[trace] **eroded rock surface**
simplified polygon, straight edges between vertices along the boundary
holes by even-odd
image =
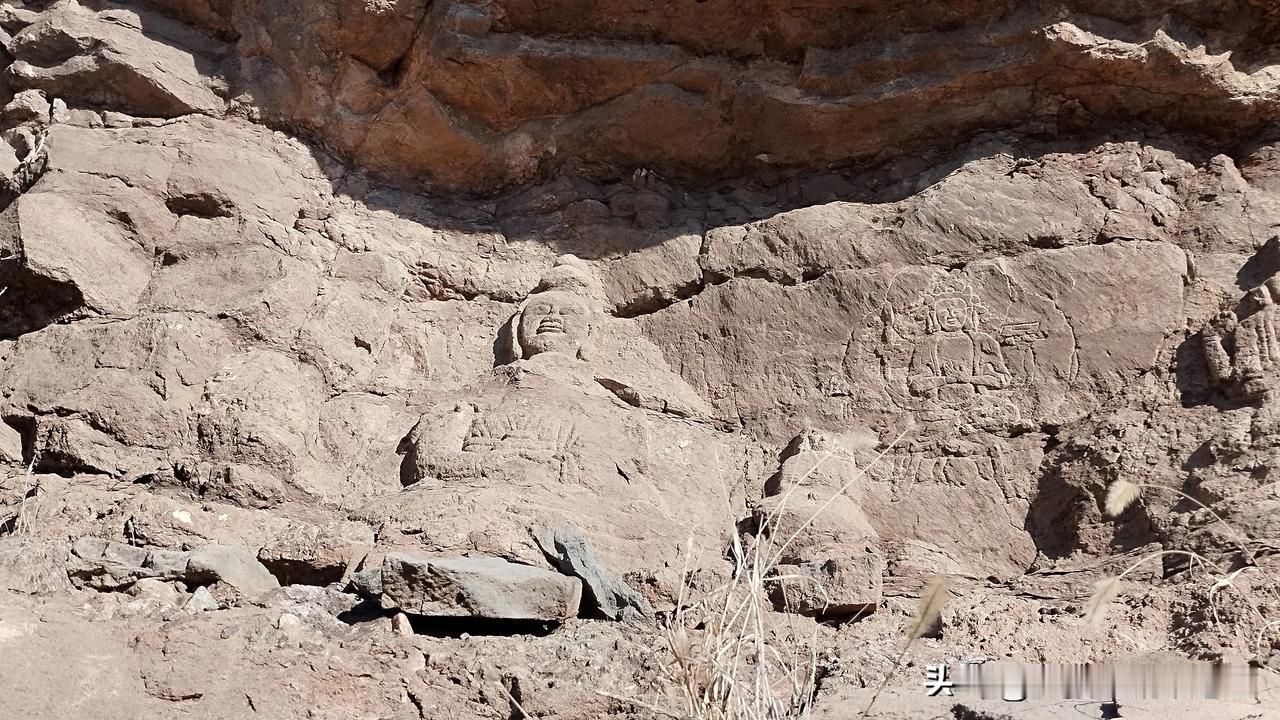
[[[20,717],[384,717],[632,718],[673,701],[669,655],[696,656],[727,612],[716,594],[754,579],[778,646],[805,649],[820,684],[802,704],[829,718],[863,704],[886,676],[901,718],[962,712],[919,703],[919,677],[893,669],[909,614],[929,577],[947,575],[953,586],[937,627],[906,654],[912,667],[981,656],[1032,662],[1145,662],[1162,653],[1280,670],[1279,577],[1280,137],[1276,132],[1278,15],[1265,3],[787,3],[342,0],[157,0],[134,2],[0,2],[0,676],[27,680],[0,693],[0,715]],[[1142,559],[1099,625],[1080,618],[1095,583]],[[1104,511],[1116,487],[1133,499],[1116,517]]]
[[[1274,17],[1267,5],[1243,0],[1201,8],[1158,0],[1130,3],[875,3],[798,6],[784,2],[682,2],[660,9],[638,2],[531,2],[527,0],[368,3],[361,0],[238,2],[155,0],[149,4],[228,39],[239,62],[231,93],[252,101],[263,117],[300,126],[369,167],[451,188],[484,189],[529,179],[553,167],[605,165],[625,171],[640,167],[699,178],[872,159],[954,143],[979,129],[1010,127],[1050,135],[1135,117],[1226,138],[1258,130],[1276,120]]]

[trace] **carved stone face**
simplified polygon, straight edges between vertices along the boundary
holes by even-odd
[[[525,360],[542,353],[559,353],[571,356],[577,355],[586,339],[590,322],[590,311],[586,302],[578,295],[559,291],[534,294],[518,318],[518,340]]]
[[[964,328],[969,310],[968,304],[961,298],[942,298],[935,302],[933,309],[938,329],[947,332],[956,332]]]

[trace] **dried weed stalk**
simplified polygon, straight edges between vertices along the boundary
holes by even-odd
[[[10,530],[9,534],[13,536],[22,536],[30,531],[31,518],[27,502],[29,498],[37,496],[41,488],[39,481],[34,479],[34,458],[26,469],[24,477],[28,479],[21,493],[16,513],[12,519],[6,522]]]
[[[1251,549],[1248,536],[1232,525],[1215,510],[1196,498],[1175,488],[1159,484],[1137,483],[1122,479],[1111,483],[1104,501],[1104,510],[1112,517],[1118,516],[1140,499],[1144,490],[1170,493],[1189,501],[1210,514],[1227,531],[1239,548],[1247,564],[1229,572],[1196,553],[1178,550],[1160,550],[1138,559],[1117,575],[1107,577],[1097,582],[1083,614],[1092,625],[1101,622],[1109,605],[1121,592],[1123,578],[1148,562],[1170,556],[1185,556],[1192,565],[1198,564],[1213,571],[1216,576],[1208,591],[1208,597],[1215,623],[1219,623],[1216,601],[1217,593],[1229,588],[1239,593],[1262,626],[1254,641],[1253,653],[1260,654],[1263,642],[1271,629],[1280,626],[1280,620],[1269,620],[1254,601],[1234,585],[1237,578],[1245,569],[1258,567],[1257,559]],[[1264,589],[1279,606],[1280,596],[1273,585],[1265,585]]]
[[[733,573],[726,584],[693,598],[687,565],[682,573],[680,597],[665,627],[665,657],[661,669],[661,699],[653,703],[609,693],[601,694],[677,720],[802,720],[809,717],[819,675],[815,637],[799,642],[779,641],[797,635],[795,627],[779,627],[779,623],[794,616],[773,611],[769,590],[772,583],[795,578],[777,575],[776,570],[787,548],[837,499],[852,487],[896,445],[901,435],[850,477],[834,495],[790,534],[778,534],[791,495],[840,450],[826,450],[786,491],[777,507],[761,521],[755,541],[746,546],[735,532],[732,542]]]
[[[859,716],[860,720],[868,717],[878,698],[901,666],[903,659],[916,640],[924,636],[937,623],[948,594],[948,585],[944,577],[934,577],[927,582],[920,598],[916,613],[908,630],[906,642],[896,658],[890,671],[884,678]]]

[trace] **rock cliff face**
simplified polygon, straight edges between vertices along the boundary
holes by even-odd
[[[939,629],[906,657],[921,664],[981,656],[1060,662],[1147,659],[1158,651],[1280,670],[1280,453],[1280,9],[1268,2],[891,2],[476,0],[158,0],[139,2],[0,2],[0,575],[0,715],[19,717],[636,717],[670,704],[661,656],[677,605],[739,581],[745,556],[783,537],[766,590],[787,633],[815,645],[814,717],[844,718],[889,677],[885,718],[952,711],[918,696],[919,677],[891,666],[924,580],[945,574],[954,588]],[[1079,618],[1095,583],[1158,551],[1172,551],[1131,571],[1106,621]],[[999,717],[998,704],[955,708],[956,717]],[[1137,502],[1106,515],[1106,498],[1129,490]]]
[[[498,0],[154,0],[151,5],[190,24],[180,27],[163,17],[114,9],[59,10],[15,39],[13,76],[25,85],[101,101],[115,94],[121,107],[165,117],[223,109],[291,127],[381,174],[442,189],[486,191],[572,168],[604,175],[644,168],[696,180],[885,160],[962,143],[976,132],[1006,128],[1037,136],[1106,131],[1125,121],[1152,123],[1233,143],[1277,120],[1274,58],[1280,24],[1270,3],[1254,0],[1199,4],[1154,0],[1126,2],[816,2],[685,0],[671,3]],[[162,72],[149,80],[140,75],[146,65]]]

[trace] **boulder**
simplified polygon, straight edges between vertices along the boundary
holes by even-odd
[[[286,584],[326,585],[341,580],[350,564],[359,558],[362,551],[373,544],[373,533],[365,526],[355,523],[332,524],[320,527],[296,521],[290,523],[259,551],[258,559]]]
[[[853,454],[874,444],[875,439],[857,431],[839,435],[809,430],[798,435],[784,450],[779,472],[765,484],[765,494],[756,508],[755,525],[760,535],[755,541],[769,543],[763,554],[777,563],[768,569],[770,598],[778,609],[820,616],[839,616],[874,612],[882,600],[886,564],[884,544],[862,506],[861,495],[864,488]]]
[[[0,590],[32,595],[50,595],[69,591],[72,587],[67,574],[67,550],[65,545],[37,539],[6,537],[0,539]]]
[[[551,522],[537,524],[532,530],[535,540],[548,558],[561,572],[581,579],[585,586],[588,603],[609,619],[622,620],[636,615],[650,617],[654,611],[649,601],[604,567],[594,552],[589,541],[581,531],[569,524]]]
[[[352,574],[349,584],[349,589],[361,597],[369,599],[378,599],[382,593],[382,568],[380,564],[366,567]]]
[[[507,562],[499,558],[434,558],[393,551],[384,557],[382,568],[382,603],[387,609],[397,608],[406,613],[429,617],[463,617],[499,620],[527,620],[558,622],[576,616],[582,596],[582,581],[544,569]]]
[[[779,564],[773,568],[774,581],[769,585],[771,599],[777,607],[789,611],[820,616],[846,616],[852,614],[864,615],[875,611],[882,599],[885,562],[877,547],[869,542],[822,559],[794,564]]]
[[[208,583],[221,582],[226,584],[246,595],[251,595],[271,590],[279,587],[280,583],[247,549],[235,547],[216,545],[207,545],[193,552],[187,559],[186,575],[189,580]]]
[[[71,577],[90,587],[102,590],[114,590],[130,586],[142,579],[153,577],[156,573],[146,567],[149,552],[144,548],[94,537],[82,537],[72,542],[68,570]]]
[[[50,120],[51,106],[42,91],[31,89],[16,93],[11,101],[0,110],[0,115],[6,123],[18,123],[31,121],[46,123]]]
[[[226,104],[214,91],[213,72],[221,45],[188,28],[177,28],[185,43],[164,42],[157,37],[156,26],[165,27],[165,20],[149,12],[116,8],[97,12],[74,3],[60,3],[15,35],[10,49],[16,60],[6,73],[10,82],[19,88],[34,89],[90,105],[108,104],[117,110],[153,117],[173,117],[193,113],[220,114]]]
[[[196,614],[207,611],[216,610],[219,608],[219,604],[207,588],[202,586],[195,590],[183,606],[184,610],[191,614]]]
[[[18,198],[0,214],[0,254],[20,258],[20,262],[7,262],[0,270],[0,279],[22,305],[0,309],[0,334],[11,337],[33,330],[77,311],[86,310],[109,315],[126,315],[133,312],[150,279],[153,260],[136,241],[129,228],[112,215],[95,207],[101,197],[88,188],[85,194],[69,192],[31,192]],[[110,274],[101,271],[110,267]]]

